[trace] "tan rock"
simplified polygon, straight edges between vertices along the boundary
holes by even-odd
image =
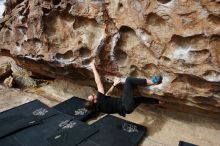
[[[144,88],[139,88],[139,92],[144,95],[153,95],[157,98],[169,102],[183,105],[217,113],[220,113],[220,109],[215,106],[220,100],[220,53],[219,49],[220,43],[219,29],[220,23],[220,1],[206,0],[197,1],[183,0],[116,0],[112,1],[108,0],[81,0],[71,1],[65,0],[61,1],[27,0],[22,1],[13,1],[10,7],[6,8],[4,19],[0,23],[0,36],[1,54],[13,56],[17,63],[22,67],[41,77],[48,77],[55,78],[62,77],[76,79],[92,79],[92,73],[88,66],[89,62],[96,56],[98,68],[102,76],[121,76],[125,77],[129,75],[140,77],[150,77],[155,74],[162,74],[164,79],[162,84],[151,88],[149,92]]]

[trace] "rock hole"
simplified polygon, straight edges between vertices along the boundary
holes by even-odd
[[[34,38],[33,41],[36,47],[36,48],[40,49],[42,46],[43,45],[41,41],[39,40],[41,39]]]
[[[139,38],[136,36],[135,31],[131,28],[126,26],[122,26],[119,31],[120,36],[115,36],[117,37],[113,40],[117,41],[116,45],[113,46],[115,46],[113,50],[111,50],[113,55],[110,56],[112,56],[112,60],[114,60],[117,65],[119,71],[123,73],[122,74],[126,75],[129,74],[135,74],[135,72],[131,71],[130,65],[135,65],[133,61],[132,63],[132,58],[130,58],[129,51],[133,51],[137,46],[140,42]]]
[[[179,46],[186,47],[188,47],[190,44],[190,37],[184,37],[177,35],[173,35],[171,39],[171,42],[173,42]]]
[[[131,65],[130,67],[130,71],[129,75],[134,77],[143,78],[150,77],[150,75],[146,74],[146,72],[142,70],[141,70],[135,65]]]
[[[61,5],[64,5],[66,3],[63,1],[62,0]]]
[[[11,50],[1,49],[0,48],[0,52],[2,56],[11,56],[10,51]]]
[[[66,21],[71,22],[75,21],[75,19],[73,15],[69,14],[67,10],[64,11],[64,12],[60,14],[60,18],[61,18]]]
[[[161,57],[161,59],[162,61],[167,63],[171,61],[171,59],[165,56]]]
[[[214,105],[218,103],[216,100],[211,97],[207,97],[197,96],[192,99],[195,101],[195,102],[209,104]]]
[[[162,25],[166,25],[166,20],[165,20],[161,17],[154,13],[150,13],[147,17],[146,22],[150,25],[156,26],[160,26],[162,23]]]
[[[27,30],[27,28],[23,26],[19,26],[18,29],[22,34],[26,34]]]
[[[208,82],[208,81],[201,77],[196,76],[191,74],[181,74],[180,76],[179,74],[177,78],[180,79],[182,79],[182,82],[188,83],[189,85],[195,87],[193,88],[207,89],[208,86],[212,86],[212,83]]]
[[[73,29],[75,29],[75,30],[79,28],[84,26],[90,22],[85,18],[81,17],[75,17],[75,21],[73,25]],[[96,23],[95,21],[91,19],[91,21],[94,21]]]
[[[28,9],[23,12],[22,15],[27,16],[29,15],[30,11],[29,7]]]
[[[60,0],[53,0],[53,4],[55,5],[57,5],[62,1]]]
[[[72,5],[68,3],[67,6],[66,11],[67,9],[68,14],[70,12]]]
[[[82,40],[79,40],[78,43],[78,45],[82,45]]]
[[[220,18],[212,14],[211,13],[208,17],[208,21],[210,21],[214,23],[215,24],[220,24]]]
[[[78,19],[81,19],[77,17],[76,16],[75,21],[73,25],[73,29],[75,29],[75,30],[79,28],[81,26],[79,21],[81,21]]]
[[[44,55],[40,54],[41,55],[37,55],[37,58],[44,58]]]
[[[189,37],[184,37],[176,35],[174,35],[171,39],[172,45],[170,46],[172,46],[169,53],[169,58],[171,58],[173,60],[185,60],[187,64],[188,63],[195,64],[207,63],[208,62],[210,57],[210,53],[208,49],[204,49],[207,48],[208,48],[208,39],[200,35],[197,35]]]
[[[47,35],[51,36],[56,34],[57,36],[56,31],[56,23],[57,23],[56,21],[59,14],[57,11],[52,11],[48,14],[50,15],[44,15],[43,17],[44,31]]]
[[[18,0],[14,1],[10,0],[6,0],[4,4],[4,5],[12,10],[13,9],[19,4],[24,1],[22,0]]]
[[[173,0],[156,0],[160,3],[165,4],[170,2],[171,1]]]
[[[116,48],[114,54],[115,60],[116,60],[118,64],[120,64],[124,65],[127,59],[127,54],[125,52],[118,48]]]
[[[169,38],[173,35],[168,35],[173,28],[172,24],[169,24],[168,22],[170,18],[171,17],[167,14],[165,14],[161,16],[157,15],[159,14],[153,13],[151,13],[147,15],[146,20],[146,24],[148,28],[148,29],[150,32],[154,32],[158,38],[161,38],[161,36],[166,36],[162,39],[159,40],[163,42],[167,42],[171,39]]]
[[[12,28],[9,26],[5,26],[9,29],[8,30],[12,31]]]
[[[71,60],[69,59],[73,58],[73,52],[70,50],[68,51],[63,54],[57,53],[55,56],[56,59],[61,60]]]
[[[6,39],[11,37],[11,34],[10,30],[6,29],[4,35]],[[4,38],[3,41],[4,43]]]
[[[82,61],[82,65],[88,65],[90,63],[92,63],[90,62],[94,59],[92,58],[87,58]]]
[[[210,54],[209,50],[208,49],[204,49],[204,50],[193,51],[189,51],[189,54],[194,62],[196,63],[197,62],[201,62],[205,61],[209,58]]]
[[[52,10],[46,8],[42,8],[42,10],[45,15],[50,14],[48,13]]]
[[[129,32],[131,32],[132,31],[133,33],[133,29],[127,26],[122,26],[120,29],[120,33]]]
[[[85,58],[89,57],[91,54],[91,50],[87,49],[89,48],[84,47],[79,50],[80,57]]]
[[[123,5],[120,1],[118,4],[118,8],[120,9],[124,6]]]

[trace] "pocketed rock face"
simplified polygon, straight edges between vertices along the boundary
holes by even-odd
[[[141,95],[150,95],[172,104],[182,105],[220,114],[220,53],[219,49],[220,43],[220,0],[198,0],[194,1],[188,0],[116,0],[112,1],[108,0],[14,0],[10,2],[7,1],[4,16],[0,23],[0,37],[1,55],[12,56],[19,65],[29,70],[34,74],[43,77],[50,77],[54,78],[58,77],[91,79],[93,75],[88,65],[91,60],[96,56],[98,68],[102,76],[111,77],[116,76],[125,77],[129,75],[140,77],[150,77],[155,74],[162,74],[163,78],[162,84],[154,87],[149,91],[145,88],[138,88]]]

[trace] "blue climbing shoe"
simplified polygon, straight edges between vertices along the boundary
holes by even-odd
[[[160,80],[160,76],[156,76],[156,75],[152,77],[151,80],[154,84],[157,84]]]

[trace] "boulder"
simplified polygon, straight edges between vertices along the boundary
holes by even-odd
[[[220,100],[220,36],[219,32],[220,20],[220,5],[219,0],[202,0],[198,1],[186,0],[118,0],[112,1],[108,0],[13,0],[11,3],[7,4],[3,19],[0,22],[0,55],[12,56],[16,60],[17,64],[37,75],[41,77],[46,77],[55,78],[60,77],[87,80],[91,80],[93,76],[91,70],[88,69],[88,65],[92,58],[96,58],[98,70],[103,77],[113,76],[125,77],[129,75],[139,77],[150,77],[155,74],[162,74],[163,78],[162,84],[151,88],[150,92],[145,88],[138,88],[139,93],[143,95],[150,95],[174,105],[184,105],[194,109],[199,109],[220,114],[220,110],[219,106]]]

